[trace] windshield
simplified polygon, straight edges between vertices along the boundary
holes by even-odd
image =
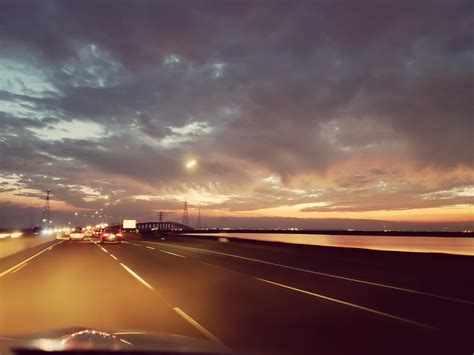
[[[474,303],[474,85],[473,0],[0,0],[0,355],[18,348],[49,351],[82,350],[212,352],[230,351],[255,354],[473,354]]]

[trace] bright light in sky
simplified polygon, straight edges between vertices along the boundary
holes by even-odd
[[[196,166],[197,164],[196,160],[191,160],[186,163],[186,168],[190,169]]]

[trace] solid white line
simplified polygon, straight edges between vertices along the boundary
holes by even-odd
[[[44,249],[30,257],[24,260],[10,268],[0,273],[0,277],[1,277],[7,274],[11,271],[33,259],[48,250],[49,250],[50,247],[53,247],[63,242],[64,241],[61,241],[57,243]]]
[[[217,267],[221,267],[216,265],[215,265],[205,262],[200,261],[200,263],[208,266]]]
[[[119,340],[124,343],[128,345],[133,346],[133,344],[132,343],[125,340],[121,338]]]
[[[120,263],[121,266],[135,278],[146,287],[153,291],[154,291],[154,288],[143,279],[137,274],[132,270],[122,263]]]
[[[258,280],[284,288],[299,292],[319,298],[323,299],[348,306],[369,312],[375,314],[389,318],[407,323],[431,330],[435,331],[439,331],[440,329],[432,326],[421,323],[380,311],[341,300],[319,294],[286,285],[267,280],[266,279],[256,278]]]
[[[11,272],[12,274],[15,273],[27,265],[27,263],[25,263],[23,264]]]
[[[175,256],[182,258],[186,258],[186,256],[184,256],[167,251],[161,250],[160,251],[160,252]]]
[[[132,331],[128,332],[120,332],[112,333],[115,335],[133,335],[144,334],[144,332]]]
[[[198,330],[205,336],[212,341],[222,344],[222,342],[205,328],[179,308],[177,307],[172,308],[181,316]]]
[[[474,305],[474,301],[470,301],[452,297],[421,291],[405,288],[384,284],[357,279],[342,276],[338,275],[325,273],[307,269],[304,269],[287,265],[275,263],[267,261],[225,253],[210,250],[191,247],[179,246],[171,244],[167,244],[154,242],[146,242],[151,243],[179,248],[194,250],[216,254],[260,263],[284,268],[317,275],[334,278],[357,283],[391,289],[399,291],[422,295],[454,302],[466,304]]]
[[[154,250],[156,249],[154,247],[146,246],[146,248]]]
[[[116,258],[113,254],[109,254],[110,256],[116,260],[118,260],[117,257]]]

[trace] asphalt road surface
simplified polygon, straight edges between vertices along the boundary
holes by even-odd
[[[0,335],[8,335],[43,331],[69,327],[86,327],[107,331],[124,331],[137,330],[190,336],[223,343],[233,350],[262,353],[349,354],[367,353],[428,354],[472,354],[474,350],[474,298],[473,257],[382,252],[318,247],[287,246],[275,244],[233,242],[229,243],[180,237],[153,240],[128,240],[121,244],[99,244],[89,241],[52,241],[4,258],[0,259]]]

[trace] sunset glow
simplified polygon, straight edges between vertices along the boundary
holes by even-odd
[[[0,60],[0,116],[0,219],[19,226],[26,220],[38,220],[47,189],[51,189],[51,205],[58,220],[68,223],[71,211],[94,211],[103,207],[115,220],[125,216],[138,219],[156,218],[156,211],[167,211],[178,220],[186,199],[192,212],[200,205],[203,218],[223,216],[261,220],[261,227],[286,226],[285,218],[311,219],[315,229],[326,219],[378,220],[427,223],[433,228],[468,228],[474,221],[474,172],[472,106],[472,90],[467,89],[474,76],[467,36],[451,24],[462,26],[465,11],[455,11],[446,3],[442,18],[422,12],[412,16],[393,17],[390,11],[375,14],[377,26],[359,17],[373,12],[368,4],[359,9],[308,4],[294,9],[291,17],[286,15],[285,5],[269,14],[262,8],[246,3],[230,22],[225,11],[208,17],[205,11],[170,6],[171,17],[186,14],[193,26],[181,28],[178,21],[149,21],[150,27],[143,25],[143,11],[133,8],[124,20],[116,13],[103,12],[108,24],[89,23],[88,13],[64,2],[55,6],[55,20],[44,23],[45,38],[39,41],[34,30],[20,32],[12,20],[16,15],[6,16]],[[39,10],[23,14],[35,24],[43,13]],[[305,15],[314,12],[321,16],[317,19]],[[267,218],[280,218],[269,226]],[[253,26],[257,18],[266,25]],[[300,36],[303,30],[315,36]],[[428,36],[422,28],[431,28]]]

